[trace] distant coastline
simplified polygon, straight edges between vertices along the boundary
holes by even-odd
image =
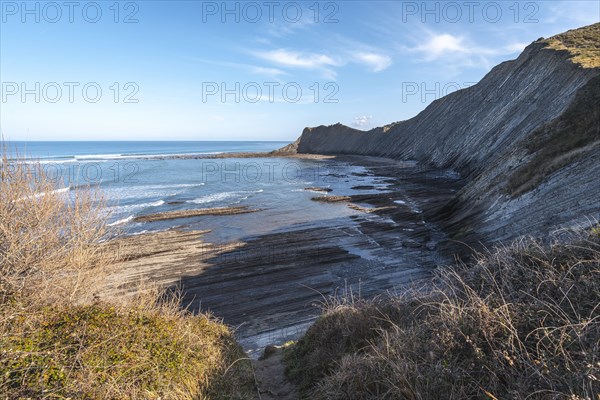
[[[289,144],[285,141],[3,141],[2,145],[10,156],[31,158],[45,162],[81,162],[115,160],[124,160],[177,157],[190,157],[213,156],[222,154],[249,153],[268,153]]]

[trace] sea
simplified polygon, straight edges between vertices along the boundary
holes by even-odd
[[[268,152],[285,146],[290,142],[258,141],[131,141],[61,142],[55,141],[33,142],[4,142],[9,158],[27,158],[29,162],[42,163],[45,177],[57,183],[57,190],[70,191],[89,186],[100,190],[105,200],[104,209],[111,225],[124,235],[129,235],[175,229],[211,230],[204,238],[213,242],[223,243],[281,231],[287,231],[329,221],[358,213],[344,205],[311,201],[311,197],[329,195],[325,192],[315,191],[315,187],[329,189],[332,196],[385,191],[385,177],[374,176],[362,167],[331,159],[310,159],[275,157],[238,158],[234,156],[223,158],[210,158],[217,154],[249,152]],[[258,212],[228,216],[207,216],[148,222],[135,222],[138,216],[172,211],[231,206],[245,206]],[[362,186],[360,191],[352,188]],[[364,191],[365,186],[373,188]]]

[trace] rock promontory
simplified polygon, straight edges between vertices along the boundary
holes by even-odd
[[[595,24],[545,39],[540,39],[527,46],[517,59],[504,62],[495,67],[477,84],[434,101],[423,111],[411,119],[363,132],[341,124],[304,129],[300,137],[287,151],[297,148],[297,153],[346,154],[377,156],[403,160],[414,160],[440,168],[450,168],[460,173],[467,183],[436,217],[460,240],[473,239],[484,242],[510,239],[522,235],[537,235],[563,227],[586,223],[600,216],[600,24]]]

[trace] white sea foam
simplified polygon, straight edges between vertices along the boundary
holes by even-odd
[[[69,192],[71,189],[70,187],[66,187],[47,192],[43,192],[37,193],[33,195],[17,199],[16,201],[21,201],[35,199],[51,194],[60,194]]]
[[[97,155],[78,155],[73,157],[77,160],[78,160],[99,159],[97,160],[106,159],[112,159],[121,158],[125,156],[121,154],[99,154]]]
[[[161,185],[153,186],[156,188],[179,188],[194,187],[201,186],[205,185],[204,181],[199,183],[182,184],[178,184],[159,186]]]
[[[131,212],[135,210],[144,208],[153,207],[157,207],[165,204],[165,200],[158,200],[158,201],[126,205],[118,205],[107,207],[111,212],[118,213]]]
[[[325,190],[309,189],[303,189],[298,191],[301,191],[313,193],[322,194],[327,193],[325,194],[329,193],[329,192]]]
[[[229,198],[233,197],[238,193],[236,192],[220,192],[222,193],[217,193],[204,196],[191,200],[187,201],[188,203],[199,204],[204,204],[219,201],[225,200]]]
[[[66,188],[62,188],[54,190],[48,193],[53,194],[65,193],[69,191],[70,191],[71,188],[69,187],[64,187]],[[44,191],[43,193],[36,195],[37,196],[44,195],[46,194]]]
[[[53,164],[69,162],[76,161],[73,159],[65,159],[53,160],[55,159],[43,160],[31,159],[22,161],[26,164],[34,164],[32,165],[41,164],[39,165]]]
[[[206,183],[192,183],[190,184],[180,184],[138,185],[134,185],[127,187],[120,187],[106,188],[107,197],[116,200],[136,199],[139,201],[150,198],[175,196],[181,194],[188,188],[203,186]]]
[[[131,187],[130,189],[152,190],[157,189],[171,189],[192,187],[196,187],[205,185],[204,181],[199,183],[195,183],[175,184],[168,184],[146,185],[136,185]]]
[[[119,160],[147,160],[182,157],[193,157],[220,154],[222,152],[203,152],[201,153],[177,154],[168,153],[164,154],[90,154],[67,156],[34,157],[28,157],[24,162],[28,164],[53,164],[76,163],[105,162]]]
[[[198,204],[204,204],[216,202],[225,200],[241,196],[236,203],[238,203],[250,197],[252,194],[265,192],[263,188],[255,191],[245,191],[223,192],[211,194],[197,198],[192,200],[188,200],[187,203]]]
[[[74,158],[47,159],[31,159],[23,161],[26,164],[35,165],[40,164],[38,165],[60,164],[64,164],[68,165],[75,164],[102,163],[110,162],[110,159],[97,159],[91,158],[83,159],[72,157]]]
[[[175,153],[155,154],[99,154],[79,155],[73,156],[77,160],[107,160],[130,159],[159,159],[166,158],[189,157],[202,156],[220,154],[223,152],[199,152],[197,153],[187,153],[179,154]]]
[[[109,227],[125,224],[133,220],[135,216],[131,215],[126,218],[118,220],[112,223],[108,224]]]

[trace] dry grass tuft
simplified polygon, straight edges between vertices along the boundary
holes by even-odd
[[[11,160],[4,151],[0,161],[0,294],[18,293],[29,296],[37,296],[40,301],[55,302],[59,301],[88,300],[93,296],[93,291],[102,282],[104,267],[111,262],[110,255],[103,253],[100,243],[107,235],[106,216],[100,212],[104,203],[101,194],[90,187],[73,190],[54,182],[46,176],[43,166],[36,162],[30,162],[22,158]]]
[[[485,255],[480,255],[477,264],[440,270],[431,290],[426,293],[416,292],[401,298],[361,302],[328,310],[286,355],[289,377],[301,385],[307,398],[324,399],[430,399],[434,398],[597,399],[600,393],[600,237],[597,229],[545,245],[533,240],[523,240]]]
[[[253,373],[250,364],[228,328],[209,315],[193,315],[180,308],[180,296],[146,287],[144,293],[132,298],[101,302],[93,296],[105,283],[107,267],[119,254],[108,240],[112,235],[107,227],[102,196],[91,188],[70,190],[50,182],[40,164],[22,159],[10,160],[4,152],[0,164],[0,393],[2,398],[150,399],[255,398]]]

